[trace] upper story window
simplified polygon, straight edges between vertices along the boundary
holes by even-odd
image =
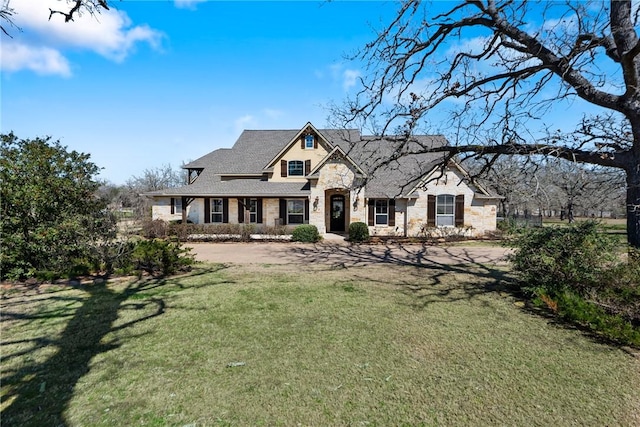
[[[454,208],[455,204],[453,195],[448,195],[438,195],[436,202],[436,226],[454,226]]]
[[[304,165],[303,161],[295,160],[288,162],[288,176],[304,176]]]
[[[305,138],[305,149],[313,149],[315,145],[314,136],[312,135],[306,135]]]

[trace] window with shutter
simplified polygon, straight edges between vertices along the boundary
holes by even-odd
[[[293,160],[288,162],[288,176],[303,176],[304,174],[304,165],[303,161],[297,160]]]
[[[305,212],[304,207],[304,200],[300,199],[294,199],[290,200],[287,200],[287,224],[303,224]]]
[[[436,226],[455,226],[454,217],[454,195],[443,194],[437,196],[436,205]]]
[[[182,199],[183,198],[180,197],[176,198],[171,198],[171,214],[181,213],[182,211]]]
[[[223,198],[215,198],[211,199],[210,206],[210,222],[215,223],[224,223],[223,206]]]
[[[388,225],[388,199],[375,199],[375,225]]]

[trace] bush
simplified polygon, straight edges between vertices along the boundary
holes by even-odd
[[[143,221],[141,233],[145,238],[149,239],[160,238],[164,238],[167,236],[169,225],[166,221],[160,220],[151,220],[147,219]]]
[[[540,291],[550,294],[554,294],[569,289],[574,289],[583,294],[585,290],[597,286],[605,271],[616,261],[615,244],[611,238],[598,232],[598,224],[592,220],[567,227],[545,227],[525,230],[514,239],[512,243],[516,248],[515,252],[510,258],[515,270],[523,281],[525,289],[534,292]]]
[[[305,242],[318,242],[321,238],[316,225],[305,224],[296,227],[292,233],[292,241]]]
[[[140,272],[144,271],[152,275],[168,275],[185,270],[195,262],[193,256],[189,254],[190,249],[182,248],[180,242],[161,239],[154,239],[150,240],[142,240],[136,243],[131,255],[131,263],[136,271]]]
[[[364,242],[370,239],[369,229],[366,223],[360,222],[354,222],[349,225],[349,241],[354,242]]]
[[[613,239],[600,233],[596,222],[585,222],[567,227],[540,228],[524,230],[513,242],[517,250],[511,257],[514,269],[521,278],[524,290],[533,294],[537,303],[543,305],[565,320],[581,325],[611,340],[640,347],[640,265],[632,262],[626,263],[619,258]]]

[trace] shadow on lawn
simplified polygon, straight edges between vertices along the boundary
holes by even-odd
[[[303,259],[305,263],[324,264],[333,269],[361,266],[415,267],[415,270],[398,269],[398,273],[391,282],[384,282],[400,287],[402,291],[416,297],[413,304],[417,307],[425,306],[432,302],[441,302],[468,299],[489,292],[505,292],[518,297],[522,297],[514,278],[506,269],[500,268],[498,264],[504,264],[504,257],[493,257],[475,248],[450,247],[422,245],[341,245],[320,244],[316,245],[291,248],[290,254]],[[449,276],[457,273],[457,280],[453,284]],[[367,276],[365,280],[376,281],[375,277]],[[460,280],[464,275],[468,276],[470,280]]]
[[[37,295],[41,303],[46,303],[47,298],[55,299],[57,303],[68,301],[67,308],[30,314],[10,311],[15,308],[10,297],[5,299],[2,314],[3,321],[17,320],[23,323],[48,318],[70,318],[59,338],[55,339],[41,337],[21,342],[30,342],[33,346],[28,350],[7,354],[3,351],[2,358],[4,363],[13,358],[24,356],[29,361],[29,354],[46,347],[55,347],[55,353],[44,362],[27,364],[12,372],[3,371],[2,382],[7,390],[2,397],[3,410],[1,416],[2,426],[67,426],[64,414],[73,395],[76,384],[89,370],[93,356],[118,348],[121,344],[116,341],[104,342],[104,338],[109,334],[162,315],[166,308],[166,302],[161,296],[163,287],[170,286],[178,290],[184,287],[180,282],[182,276],[177,278],[141,279],[133,281],[120,290],[106,284],[89,284],[75,287],[89,293],[87,298],[57,296],[59,292]],[[122,310],[134,310],[141,314],[136,319],[120,325],[113,326]],[[203,269],[189,275],[191,277],[217,271],[225,267],[219,265],[218,270]],[[22,341],[3,341],[3,347]],[[79,302],[83,305],[74,310],[71,306]]]

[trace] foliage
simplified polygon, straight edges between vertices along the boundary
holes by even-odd
[[[176,238],[181,241],[194,240],[214,240],[218,241],[225,240],[234,240],[249,241],[251,234],[260,234],[266,237],[268,241],[270,236],[274,238],[288,234],[290,234],[290,230],[285,226],[269,226],[262,224],[234,224],[230,223],[220,224],[182,224],[175,222],[168,222],[161,220],[153,220],[147,219],[142,222],[142,227],[141,234],[147,238]]]
[[[596,286],[601,279],[604,272],[612,262],[616,261],[615,246],[612,240],[598,231],[598,223],[594,221],[587,221],[566,227],[544,227],[525,230],[512,241],[517,250],[510,258],[515,269],[519,274],[526,287],[532,290],[542,290],[546,292],[558,292],[569,288],[582,290]]]
[[[20,279],[41,274],[59,276],[81,267],[99,264],[100,246],[115,237],[115,220],[106,208],[106,201],[95,195],[100,183],[95,179],[100,169],[90,161],[90,155],[68,150],[50,138],[20,139],[12,133],[1,135],[0,158],[0,180],[2,184],[0,199],[0,217],[1,233],[0,278]]]
[[[172,241],[164,239],[151,239],[149,240],[141,240],[136,243],[131,255],[130,261],[135,271],[141,272],[143,271],[152,275],[170,275],[189,268],[195,262],[193,256],[189,254],[190,248],[183,248],[178,241]]]
[[[516,250],[511,257],[515,271],[520,275],[524,290],[532,293],[538,302],[545,305],[564,319],[584,326],[612,340],[640,347],[640,264],[620,261],[614,240],[598,231],[598,222],[588,221],[567,227],[550,227],[526,230],[513,240]]]
[[[367,242],[370,238],[369,229],[366,223],[360,222],[354,222],[349,224],[349,242]]]
[[[292,233],[292,241],[305,242],[317,242],[322,239],[317,228],[315,225],[307,224],[297,226]]]

